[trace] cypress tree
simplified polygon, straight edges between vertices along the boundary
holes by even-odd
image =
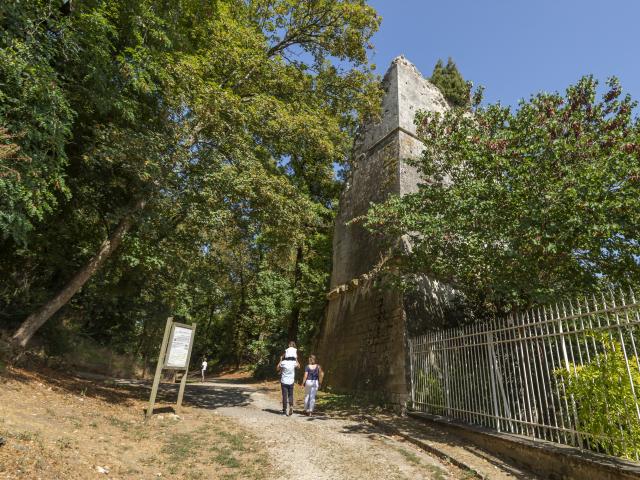
[[[454,61],[449,57],[447,64],[444,66],[442,60],[438,60],[434,68],[430,81],[439,88],[448,102],[454,107],[468,108],[470,104],[470,99],[471,83],[464,80],[457,67]]]

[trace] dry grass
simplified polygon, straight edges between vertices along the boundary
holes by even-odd
[[[0,435],[5,437],[7,443],[0,448],[0,479],[90,479],[100,478],[137,479],[179,478],[190,479],[253,479],[268,478],[270,473],[267,459],[261,444],[249,433],[230,420],[205,409],[185,408],[178,417],[172,414],[155,415],[147,424],[143,419],[143,410],[146,405],[146,390],[138,388],[120,388],[105,382],[83,380],[51,371],[33,372],[8,368],[0,378]],[[97,467],[108,469],[108,475],[97,473]]]

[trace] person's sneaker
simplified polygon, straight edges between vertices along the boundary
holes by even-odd
[[[288,413],[288,414],[290,417],[293,413],[293,407],[291,406],[289,406]]]
[[[287,410],[285,409],[283,409],[282,412],[283,415],[287,415]]]

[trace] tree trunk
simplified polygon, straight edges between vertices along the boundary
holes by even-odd
[[[146,202],[145,200],[138,200],[132,210],[122,218],[116,228],[108,238],[103,241],[95,255],[71,279],[57,294],[38,310],[27,317],[12,337],[12,344],[24,348],[38,329],[52,316],[72,298],[96,272],[119,246],[122,240],[132,226],[135,213],[143,208]]]
[[[303,260],[303,248],[301,244],[297,248],[295,265],[293,291],[294,299],[288,331],[288,340],[297,342],[298,338],[300,310],[300,303],[299,299],[294,297],[299,293],[299,288],[302,277],[301,264]]]
[[[213,317],[215,310],[216,305],[215,303],[210,305],[208,320],[206,326],[202,332],[199,333],[202,335],[208,336],[211,325],[213,321]]]
[[[237,370],[240,366],[241,365],[244,347],[241,337],[242,333],[242,319],[246,311],[246,285],[242,267],[241,267],[239,276],[241,285],[240,294],[240,303],[234,327],[234,336],[235,364]]]

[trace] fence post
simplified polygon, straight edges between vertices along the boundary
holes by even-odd
[[[446,333],[443,332],[442,337],[444,348],[443,356],[444,362],[444,367],[445,389],[445,404],[447,416],[451,417],[450,389],[449,371],[448,360],[448,346],[449,346],[448,342],[445,342]]]
[[[412,410],[416,410],[415,405],[415,395],[414,364],[414,346],[413,348],[414,339],[408,339],[410,366],[410,380],[411,398]]]
[[[488,331],[486,335],[487,337],[488,358],[490,365],[490,373],[492,396],[492,400],[493,404],[497,430],[501,432],[499,416],[500,417],[498,404],[497,397],[496,378],[495,365],[495,358],[493,342],[493,335],[491,331]]]

